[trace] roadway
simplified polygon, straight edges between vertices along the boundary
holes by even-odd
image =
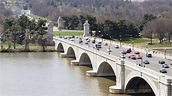
[[[134,54],[135,56],[137,55],[133,53],[139,50],[135,50],[134,47],[134,46],[129,47],[133,50],[131,51],[133,52],[125,54],[125,56],[126,58],[123,59],[131,62],[135,64],[138,64],[139,63],[152,70],[156,71],[160,73],[160,72],[159,70],[162,69],[162,65],[157,62],[160,60],[164,60],[167,65],[168,63],[169,68],[165,68],[167,71],[167,73],[161,73],[162,74],[168,75],[168,76],[172,77],[172,65],[170,65],[171,60],[170,62],[170,60],[163,59],[163,56],[162,58],[155,56],[152,54],[152,58],[150,58],[146,57],[146,52],[144,52],[138,51],[141,53],[138,55],[142,56],[142,59],[138,59],[134,60],[127,57],[129,56]],[[89,47],[94,49],[92,50],[98,50],[95,48],[95,44],[99,41],[103,42],[102,43],[102,48],[99,49],[99,51],[102,51],[106,53],[110,55],[113,55],[118,57],[121,58],[120,56],[122,51],[125,51],[130,48],[127,48],[119,45],[122,45],[119,43],[114,43],[111,41],[106,42],[109,44],[107,45],[104,44],[105,41],[102,39],[97,39],[96,37],[96,42],[94,43],[92,43],[92,40],[95,38],[91,38],[90,42],[87,43],[89,44],[85,44],[85,42],[87,42],[85,38],[81,37],[83,41],[83,43],[80,43],[83,46]],[[66,40],[69,40],[70,42],[79,43],[79,38],[80,37],[71,39],[67,38]],[[148,60],[150,64],[144,64],[143,62],[144,60]],[[107,50],[109,47],[111,47],[109,48],[113,51],[109,53]],[[118,47],[120,48],[115,48],[116,45],[120,46]]]

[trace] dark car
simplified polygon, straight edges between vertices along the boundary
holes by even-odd
[[[158,63],[161,64],[165,64],[165,61],[163,60],[159,60]]]
[[[121,54],[126,54],[126,52],[124,51],[122,51]]]
[[[164,68],[168,68],[170,67],[166,64],[162,64],[162,67]]]
[[[142,63],[147,64],[149,64],[149,62],[150,61],[146,60]]]
[[[80,40],[79,43],[82,43],[84,41]]]
[[[150,57],[148,58],[152,57],[152,54],[146,54],[146,57]]]
[[[162,68],[161,70],[160,68],[160,72],[163,73],[167,73],[166,69]]]
[[[95,43],[95,38],[93,41],[92,39],[92,43]]]
[[[136,57],[134,56],[132,56],[131,59],[136,60]]]

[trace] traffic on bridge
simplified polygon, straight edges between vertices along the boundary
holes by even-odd
[[[172,76],[172,61],[170,60],[164,59],[164,57],[160,57],[155,55],[151,52],[147,52],[145,48],[144,52],[143,50],[138,50],[138,48],[134,48],[134,45],[132,44],[129,45],[129,47],[123,46],[125,45],[120,42],[115,42],[111,40],[101,39],[103,38],[89,37],[84,37],[66,36],[61,36],[57,38],[62,38],[71,42],[81,44],[83,46],[92,48],[92,50],[98,50],[107,53],[107,54],[116,56],[120,59],[126,60],[136,64],[137,65],[141,67],[146,67],[158,72],[159,72],[165,75]]]

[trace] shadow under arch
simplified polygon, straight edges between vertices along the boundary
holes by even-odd
[[[155,96],[155,94],[152,89],[151,86],[148,84],[149,83],[142,78],[140,77],[135,77],[131,79],[130,80],[127,85],[125,89],[125,93],[127,94],[146,94],[146,96]],[[133,96],[135,95],[131,95]]]
[[[67,56],[70,58],[75,58],[76,59],[75,53],[72,47],[69,47],[67,51]]]
[[[111,65],[107,62],[102,62],[99,66],[97,73],[97,76],[101,76],[110,77],[115,77],[115,82],[116,80],[116,76],[113,69],[112,69]]]
[[[79,65],[87,66],[91,68],[92,68],[92,65],[91,60],[87,53],[82,53],[82,55],[80,57],[79,61]]]
[[[59,43],[57,47],[57,52],[64,52],[64,49],[62,43]]]

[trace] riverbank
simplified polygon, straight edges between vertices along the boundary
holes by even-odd
[[[14,49],[15,48],[8,49],[6,48],[0,49],[0,53],[6,53],[19,52],[56,52],[55,48],[53,47],[55,46],[47,46],[45,49],[45,51],[42,50],[40,46],[29,46],[29,50],[25,50],[21,47],[17,47]]]

